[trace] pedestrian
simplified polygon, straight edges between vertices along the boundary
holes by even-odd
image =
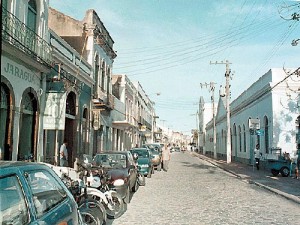
[[[60,166],[63,167],[67,167],[68,165],[68,154],[67,147],[68,143],[66,139],[64,139],[63,143],[60,148]]]
[[[168,171],[168,167],[171,155],[170,150],[170,144],[166,145],[168,146],[165,145],[162,152],[162,159],[163,165],[163,169],[166,173]]]
[[[255,163],[256,163],[257,170],[259,170],[260,160],[261,155],[260,148],[259,144],[256,144],[256,146],[254,150]]]

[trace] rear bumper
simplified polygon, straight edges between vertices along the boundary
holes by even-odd
[[[150,172],[150,167],[144,167],[146,168],[141,168],[139,171],[140,173],[144,175],[148,175]]]
[[[151,161],[154,166],[158,166],[161,162],[161,158],[153,158],[155,159],[151,159],[153,160]]]

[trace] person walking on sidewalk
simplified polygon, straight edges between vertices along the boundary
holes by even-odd
[[[166,173],[168,171],[168,167],[171,156],[170,149],[170,144],[168,144],[168,146],[165,145],[162,152],[162,159],[163,165],[163,169]]]
[[[256,163],[257,170],[259,170],[260,163],[260,159],[261,155],[260,148],[259,144],[256,144],[256,146],[254,150],[255,163]]]
[[[66,168],[68,165],[68,156],[67,145],[68,143],[66,139],[64,139],[63,143],[60,148],[60,166],[63,167],[65,166]]]

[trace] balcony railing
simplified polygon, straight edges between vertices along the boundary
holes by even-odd
[[[15,16],[9,12],[2,6],[2,41],[6,41],[20,50],[30,55],[35,58],[39,62],[48,66],[51,66],[52,62],[52,53],[51,55],[52,50],[51,46],[43,39],[39,36],[32,30],[30,29],[21,21]]]
[[[92,101],[93,101],[95,107],[98,108],[103,108],[109,110],[115,109],[114,108],[114,96],[110,94],[107,94],[101,91],[100,91],[98,95],[99,96],[94,97]]]

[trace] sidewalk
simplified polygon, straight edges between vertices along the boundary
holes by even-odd
[[[299,204],[300,204],[300,179],[294,179],[291,177],[282,177],[280,174],[276,177],[273,176],[270,171],[264,170],[258,170],[249,165],[236,162],[232,162],[228,164],[225,160],[216,160],[214,159],[195,152],[190,152],[190,154],[199,158],[205,160],[222,169],[234,175],[242,180],[246,182],[251,183],[266,189],[272,192],[282,196]]]

